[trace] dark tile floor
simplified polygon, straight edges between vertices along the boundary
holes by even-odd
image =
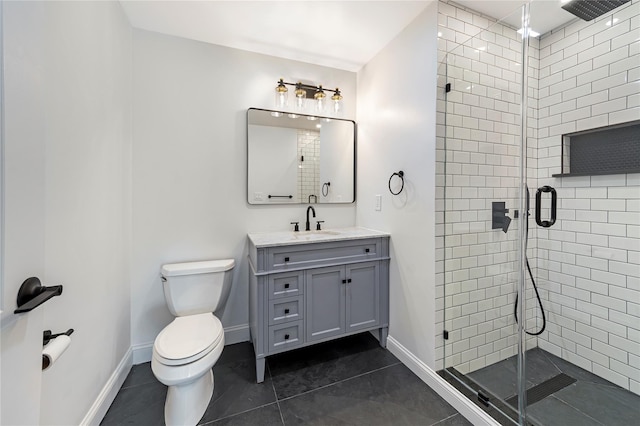
[[[529,406],[527,414],[534,423],[546,426],[563,425],[597,425],[615,426],[640,425],[640,397],[608,381],[539,348],[526,351],[526,367],[527,387],[530,388],[552,378],[560,373],[564,373],[574,378],[576,382]],[[517,360],[515,356],[468,374],[471,379],[495,395],[505,400],[516,394],[516,382]]]
[[[471,425],[461,415],[403,365],[389,352],[379,346],[377,341],[368,333],[353,336],[269,357],[264,382],[256,385],[253,349],[250,343],[242,343],[225,347],[222,356],[213,368],[215,385],[214,394],[200,424],[225,425],[390,425],[448,426]],[[105,425],[162,425],[166,387],[157,381],[151,372],[150,363],[134,366],[101,424]]]

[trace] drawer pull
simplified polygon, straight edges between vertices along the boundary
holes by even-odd
[[[287,315],[285,314],[289,314],[290,311],[291,310],[287,308],[287,309],[284,310],[284,314]]]
[[[369,247],[368,249],[367,247],[365,250],[366,253],[369,253],[370,251]]]
[[[285,257],[284,260],[285,262],[289,262],[290,258],[289,257]]]
[[[291,286],[290,285],[289,283],[285,283],[284,286],[285,289],[287,289]]]
[[[285,340],[287,340],[291,337],[290,336],[289,334],[285,334],[284,337]]]

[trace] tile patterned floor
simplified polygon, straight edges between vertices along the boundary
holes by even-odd
[[[209,425],[265,425],[372,425],[467,426],[469,422],[403,365],[389,352],[381,347],[368,332],[334,341],[320,344],[268,358],[265,380],[262,384],[255,384],[255,371],[252,347],[248,342],[227,346],[214,368],[215,389],[211,402],[200,423]],[[151,372],[150,363],[134,366],[101,424],[106,425],[162,425],[166,387],[157,381]]]
[[[576,382],[529,406],[527,413],[533,423],[546,426],[565,425],[623,426],[640,425],[640,397],[614,384],[539,348],[535,348],[526,352],[526,367],[527,387],[530,388],[559,374],[564,373],[574,378]],[[516,356],[471,373],[467,376],[487,390],[505,400],[516,394]]]

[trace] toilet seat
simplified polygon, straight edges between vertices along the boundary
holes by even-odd
[[[220,320],[211,313],[176,317],[173,322],[163,329],[157,337],[154,343],[154,354],[157,360],[164,365],[177,366],[193,362],[205,356],[223,341],[224,331]]]

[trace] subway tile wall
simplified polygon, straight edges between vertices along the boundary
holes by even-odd
[[[561,172],[561,134],[640,120],[640,2],[635,1],[589,22],[578,20],[542,36],[539,42],[538,114],[537,185],[551,185],[558,191],[558,220],[554,226],[545,230],[537,230],[537,272],[541,294],[548,318],[547,330],[538,339],[538,346],[640,395],[640,174],[551,177]]]
[[[450,2],[440,2],[438,35],[440,56],[437,143],[437,234],[436,250],[437,258],[437,322],[437,368],[454,367],[465,374],[512,356],[518,351],[514,307],[516,297],[518,220],[513,220],[507,233],[492,228],[492,202],[505,202],[512,218],[517,205],[520,149],[521,67],[522,42],[515,29]],[[536,328],[536,313],[529,301],[526,315],[528,328]],[[451,90],[445,97],[444,88],[446,83],[451,83]],[[443,329],[448,331],[449,339],[444,341],[441,334]],[[535,347],[535,339],[529,338],[528,347]],[[527,301],[534,297],[530,288],[527,293]]]
[[[552,174],[561,172],[561,134],[640,119],[640,17],[638,0],[588,23],[578,20],[532,41],[529,50],[528,111],[528,184],[531,189],[548,184],[559,190],[558,222],[550,230],[530,226],[528,254],[547,314],[547,330],[538,338],[528,338],[527,347],[538,346],[640,394],[640,181],[639,174],[552,178]],[[439,89],[448,81],[453,87],[445,101],[444,90],[439,90],[437,142],[437,307],[437,368],[453,366],[463,372],[472,371],[515,354],[515,324],[513,320],[516,274],[516,237],[518,220],[513,221],[507,234],[491,229],[491,201],[505,201],[512,214],[517,205],[518,147],[520,95],[520,40],[514,29],[452,2],[439,2]],[[527,279],[527,329],[536,330],[541,323],[535,296]],[[441,330],[449,330],[449,341],[442,340]]]
[[[312,130],[298,130],[298,199],[304,203],[311,202],[311,195],[319,196],[319,191],[320,169],[319,165],[320,153],[320,133]]]

